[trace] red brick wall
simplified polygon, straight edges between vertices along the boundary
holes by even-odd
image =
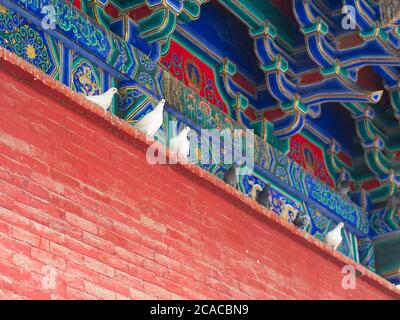
[[[135,138],[133,130],[109,116],[104,118],[102,112],[91,111],[75,102],[84,101],[73,94],[70,99],[61,94],[70,92],[57,86],[51,90],[39,80],[33,81],[32,76],[0,60],[0,298],[83,299],[156,299],[192,298],[201,299],[261,299],[324,298],[355,299],[374,298],[383,299],[400,297],[391,286],[368,273],[358,276],[357,289],[345,291],[341,287],[342,276],[341,269],[349,260],[328,250],[310,238],[305,237],[253,203],[206,175],[201,178],[201,170],[188,166],[151,166],[146,163],[144,151],[147,146],[142,138]],[[55,289],[42,285],[49,267],[54,268]],[[54,87],[54,83],[45,77],[45,82]]]

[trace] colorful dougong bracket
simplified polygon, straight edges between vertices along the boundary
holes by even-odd
[[[237,84],[233,78],[237,72],[236,65],[232,61],[227,58],[224,58],[218,69],[218,79],[221,85],[221,87],[227,94],[228,99],[230,99],[230,104],[233,108],[233,112],[232,116],[239,122],[247,127],[252,127],[252,126],[248,117],[245,113],[248,109],[255,109],[250,104],[248,97],[248,93],[244,91],[242,87]]]
[[[336,186],[338,183],[338,181],[340,177],[345,177],[347,181],[347,179],[351,179],[351,176],[349,172],[343,163],[339,158],[339,154],[341,150],[341,146],[340,145],[336,140],[332,139],[329,146],[328,147],[327,158],[327,162],[329,166],[333,169],[336,180]]]
[[[170,37],[175,30],[177,23],[182,24],[192,21],[200,17],[200,6],[209,0],[149,0],[120,2],[115,0],[93,0],[88,4],[89,13],[94,18],[102,25],[109,28],[118,34],[130,43],[136,45],[146,53],[150,54],[146,48],[150,43],[161,47],[164,53],[168,50]],[[158,61],[161,57],[159,48],[157,56],[152,50],[153,61]]]
[[[361,104],[356,104],[365,109],[362,114],[359,113],[352,115],[355,120],[357,133],[364,149],[364,154],[365,162],[370,171],[375,175],[377,180],[382,181],[383,185],[379,185],[369,190],[373,197],[374,204],[380,204],[387,200],[394,192],[390,186],[388,176],[392,171],[395,176],[399,176],[399,166],[396,160],[396,153],[399,148],[399,138],[400,133],[398,124],[394,123],[390,125],[384,122],[383,117],[378,118],[375,114],[371,107]],[[376,67],[373,70],[382,77],[385,83],[385,87],[389,94],[389,103],[391,104],[394,118],[399,120],[399,103],[398,88],[397,84],[399,80],[395,70],[391,67]],[[349,104],[344,104],[350,111]]]
[[[245,96],[240,93],[238,93],[236,97],[235,102],[233,105],[233,107],[235,114],[235,120],[239,122],[241,124],[246,126],[247,127],[245,123],[244,124],[246,118],[243,117],[244,113],[248,107],[249,106],[249,102],[246,96]]]
[[[341,67],[339,60],[334,60],[332,64],[326,64],[321,68],[320,73],[322,77],[322,81],[303,84],[296,83],[293,79],[297,79],[297,75],[293,78],[292,74],[296,75],[295,66],[290,63],[289,57],[286,57],[284,52],[275,42],[275,29],[270,23],[266,22],[265,30],[258,35],[253,33],[255,40],[256,52],[261,64],[261,68],[265,72],[268,85],[271,94],[280,104],[285,116],[274,122],[276,129],[274,134],[278,137],[285,138],[295,134],[302,130],[307,117],[317,118],[320,114],[320,106],[322,103],[333,102],[376,103],[380,101],[383,91],[372,92],[368,92],[362,89],[349,77],[349,73]],[[327,28],[320,22],[315,30],[318,32],[327,32]]]
[[[231,98],[234,98],[235,96],[238,92],[238,88],[235,84],[232,78],[237,71],[236,66],[234,63],[227,58],[224,58],[223,62],[220,65],[218,71],[224,85],[224,87],[227,92]]]
[[[379,21],[371,20],[374,15],[368,12],[374,10],[368,6],[367,1],[344,1],[354,6],[362,4],[363,9],[369,8],[369,10],[356,10],[356,14],[355,20],[361,29],[358,35],[360,41],[355,45],[348,41],[346,35],[341,39],[339,43],[334,42],[327,23],[323,19],[323,14],[314,3],[313,1],[294,0],[294,13],[304,35],[310,56],[321,68],[326,68],[334,64],[335,60],[339,60],[341,65],[347,70],[358,69],[364,66],[376,65],[377,66],[395,66],[399,64],[400,60],[400,56],[397,52],[399,44],[399,40],[395,31],[397,29],[392,25],[382,26],[378,27]]]
[[[394,73],[391,68],[399,65],[400,57],[398,50],[399,46],[398,27],[391,23],[383,24],[379,21],[378,12],[365,1],[361,0],[344,0],[345,8],[350,12],[350,8],[354,8],[354,21],[359,32],[343,32],[342,36],[332,35],[329,29],[329,25],[334,25],[328,19],[320,8],[313,0],[308,1],[294,0],[294,7],[295,16],[304,35],[310,58],[319,66],[324,77],[334,75],[340,81],[340,85],[351,91],[349,97],[354,100],[350,103],[339,100],[349,109],[355,119],[357,132],[362,142],[367,166],[376,176],[381,181],[386,181],[391,171],[397,172],[396,166],[393,162],[392,155],[386,146],[388,142],[385,133],[381,131],[375,123],[374,115],[369,109],[361,115],[352,107],[364,104],[377,104],[381,99],[383,91],[368,92],[358,87],[355,83],[359,69],[368,66],[372,66],[383,74],[393,78]],[[379,202],[383,198],[379,197]]]
[[[393,157],[393,153],[387,147],[387,142],[388,140],[385,133],[374,123],[375,113],[370,108],[366,108],[363,114],[354,117],[355,120],[357,133],[361,141],[364,151],[365,162],[370,170],[374,173],[377,178],[382,183],[376,188],[369,191],[373,197],[375,203],[381,203],[387,200],[396,190],[397,181],[400,175],[399,166]]]

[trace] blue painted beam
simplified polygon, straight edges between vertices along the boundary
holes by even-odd
[[[49,34],[61,42],[70,49],[72,49],[84,57],[93,62],[107,72],[120,81],[125,80],[130,80],[129,76],[122,73],[118,71],[96,55],[92,51],[77,44],[77,42],[72,38],[56,29],[49,29],[44,31]],[[11,9],[13,11],[33,24],[40,29],[42,29],[42,20],[34,15],[29,11],[23,8],[11,0],[0,0],[0,4]],[[104,33],[108,33],[107,31],[98,26]],[[123,41],[122,39],[118,39],[119,41]],[[118,37],[113,35],[113,37]]]

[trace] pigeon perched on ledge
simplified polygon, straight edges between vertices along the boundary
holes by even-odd
[[[224,173],[223,179],[225,183],[226,183],[237,189],[238,189],[237,177],[238,175],[238,165],[235,163],[226,171]]]
[[[271,205],[270,200],[270,191],[269,193],[270,185],[268,184],[266,184],[263,190],[257,194],[256,201],[261,205],[267,208],[268,209],[270,209]]]
[[[334,229],[327,233],[325,240],[328,245],[329,246],[335,250],[339,247],[343,239],[341,233],[342,229],[344,226],[344,225],[341,221]]]
[[[338,193],[342,196],[345,197],[347,196],[350,190],[350,179],[346,174],[344,170],[340,175],[338,183],[337,188]]]
[[[144,133],[147,137],[152,138],[153,138],[162,125],[163,121],[163,116],[164,106],[166,102],[166,100],[162,99],[152,111],[148,113],[140,120],[134,125],[138,130]]]
[[[340,195],[346,197],[348,194],[350,190],[350,180],[345,180],[347,181],[341,181],[339,182],[338,191]]]
[[[113,88],[115,87],[111,88],[104,93],[100,95],[86,96],[87,99],[92,102],[98,105],[103,109],[106,111],[108,110],[111,104],[113,98],[115,94],[118,94],[118,92],[117,88]]]
[[[180,160],[186,161],[188,158],[190,150],[190,144],[188,138],[188,133],[192,130],[188,127],[186,127],[175,137],[171,139],[170,144],[170,150],[175,153],[178,157],[179,161]]]
[[[309,215],[304,212],[299,210],[297,214],[295,220],[294,218],[293,224],[298,228],[304,231],[306,230],[310,223],[310,219]]]

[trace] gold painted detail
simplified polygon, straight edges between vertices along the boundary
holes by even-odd
[[[28,59],[35,59],[36,57],[36,51],[33,45],[29,44],[26,47],[26,52]]]

